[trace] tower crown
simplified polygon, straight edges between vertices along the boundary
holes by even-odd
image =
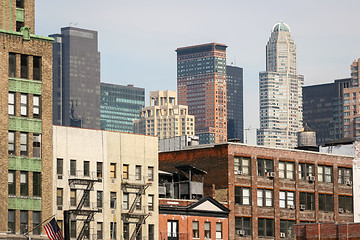
[[[290,32],[290,27],[286,24],[282,22],[275,24],[272,30],[272,32],[279,32],[281,31],[286,32]]]

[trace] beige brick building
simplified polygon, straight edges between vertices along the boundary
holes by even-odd
[[[150,106],[142,109],[140,112],[140,119],[134,121],[134,132],[148,135],[157,136],[160,138],[158,139],[170,138],[178,136],[189,135],[195,135],[195,117],[188,114],[188,106],[182,105],[177,105],[176,92],[167,90],[168,91],[150,91]]]
[[[1,139],[0,144],[0,197],[1,201],[0,208],[1,213],[0,220],[0,239],[15,239],[24,238],[24,234],[32,235],[31,239],[41,239],[45,233],[42,227],[34,228],[40,223],[51,216],[52,208],[52,180],[51,176],[52,168],[52,44],[52,38],[36,36],[34,32],[35,28],[34,9],[34,0],[20,0],[16,1],[4,0],[1,4],[1,13],[0,40],[2,44],[0,52],[0,117],[1,121],[0,128]]]

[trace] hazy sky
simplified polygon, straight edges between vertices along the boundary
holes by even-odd
[[[256,1],[224,0],[183,0],[179,1],[135,0],[36,0],[36,34],[46,36],[53,33],[59,33],[61,27],[72,26],[99,31],[99,50],[101,54],[101,81],[125,85],[130,84],[145,88],[147,97],[150,90],[176,90],[176,48],[184,46],[213,42],[227,44],[227,64],[233,62],[244,69],[244,81],[245,127],[255,128],[259,126],[258,113],[258,73],[265,70],[265,47],[274,24],[280,21],[287,23],[291,29],[292,36],[297,46],[298,72],[305,76],[305,85],[331,82],[335,79],[350,77],[350,64],[360,56],[360,32],[359,24],[360,0],[341,1],[337,0],[303,0],[299,1],[283,0],[260,0]],[[255,129],[248,133],[248,143],[255,143]]]

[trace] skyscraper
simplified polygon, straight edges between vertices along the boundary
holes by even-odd
[[[55,38],[53,53],[53,88],[54,92],[53,101],[53,123],[57,125],[79,127],[96,129],[100,129],[100,54],[98,51],[98,35],[96,31],[89,30],[71,27],[66,27],[61,29],[61,34],[54,34],[49,36]]]
[[[100,107],[101,121],[101,130],[107,130],[133,133],[133,121],[139,117],[139,112],[141,108],[145,106],[145,89],[136,87],[132,85],[123,86],[121,85],[105,83],[101,83],[101,103]]]
[[[292,148],[297,147],[297,132],[303,127],[302,110],[302,88],[304,80],[303,76],[297,73],[297,66],[296,47],[291,35],[290,29],[288,25],[284,23],[278,23],[273,27],[271,35],[266,47],[266,71],[259,74],[260,84],[260,128],[257,132],[257,139],[258,145],[262,145],[275,147]]]
[[[226,66],[227,84],[227,125],[228,139],[238,139],[243,143],[243,131],[244,126],[243,117],[243,69],[239,67],[233,66]]]
[[[226,76],[226,50],[227,46],[223,44],[213,43],[206,44],[179,48],[176,50],[177,54],[177,81],[179,104],[186,105],[189,107],[189,114],[195,115],[195,133],[200,137],[199,141],[202,142],[202,138],[210,139],[214,138],[215,143],[227,141],[227,99]]]

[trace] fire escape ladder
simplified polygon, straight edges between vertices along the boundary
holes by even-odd
[[[90,181],[90,183],[89,181],[85,190],[84,188],[84,192],[81,199],[78,204],[76,210],[78,210],[82,209],[82,208],[84,204],[86,199],[89,197],[90,191],[92,189],[94,182]]]
[[[90,212],[87,217],[85,221],[84,222],[83,226],[80,232],[78,238],[77,236],[77,240],[81,240],[84,236],[86,228],[89,230],[90,228],[90,220],[91,222],[94,216],[95,212]]]
[[[146,215],[140,216],[138,222],[137,221],[136,226],[131,236],[130,240],[135,240],[136,238],[136,237],[141,230],[142,228],[143,223],[144,225],[146,218],[150,215],[148,214]]]
[[[136,204],[139,200],[140,200],[141,196],[145,194],[145,190],[150,186],[148,185],[143,185],[145,186],[140,186],[139,190],[136,194],[134,201],[133,201],[131,206],[129,210],[130,214],[131,213],[135,210]]]

